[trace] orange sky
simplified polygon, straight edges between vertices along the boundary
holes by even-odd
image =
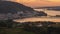
[[[23,4],[27,6],[33,7],[44,6],[60,6],[60,0],[13,0],[15,1]]]

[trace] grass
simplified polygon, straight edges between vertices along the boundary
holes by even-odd
[[[16,29],[0,29],[0,34],[35,34],[33,32],[29,32],[22,30],[24,29],[18,28],[14,28]]]

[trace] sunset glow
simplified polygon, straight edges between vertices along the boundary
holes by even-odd
[[[60,2],[60,0],[45,0],[47,1],[56,2]]]
[[[13,1],[21,3],[27,6],[35,7],[40,6],[60,6],[60,0],[15,0]]]

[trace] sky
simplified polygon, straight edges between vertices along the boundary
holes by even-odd
[[[60,0],[8,0],[11,1],[18,2],[27,6],[33,7],[37,7],[46,6],[60,6]]]
[[[46,6],[60,6],[60,0],[15,0],[15,1],[23,4],[27,6],[34,7]]]

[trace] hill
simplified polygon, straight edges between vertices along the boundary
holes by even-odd
[[[2,16],[3,18],[1,19],[8,17],[13,18],[11,17],[15,18],[19,18],[30,17],[35,16],[33,17],[38,16],[47,16],[47,14],[43,12],[38,12],[36,11],[32,8],[24,5],[20,3],[8,1],[0,1],[0,19]],[[3,16],[4,16],[5,17],[3,17]]]
[[[16,2],[6,1],[0,1],[0,13],[10,13],[8,12],[13,13],[14,13],[18,11],[33,11],[33,9],[29,7],[25,6],[22,4]]]

